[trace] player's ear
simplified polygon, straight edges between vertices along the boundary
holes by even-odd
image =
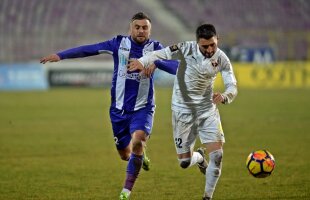
[[[150,22],[149,24],[149,29],[150,33],[152,29],[152,24]]]

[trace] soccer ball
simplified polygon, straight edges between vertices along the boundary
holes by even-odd
[[[275,160],[273,156],[269,151],[265,150],[258,150],[251,153],[250,154],[247,158],[246,162],[246,166],[251,175],[252,175],[257,178],[264,178],[270,176],[275,167]]]

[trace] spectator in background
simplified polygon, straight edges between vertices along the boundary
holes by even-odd
[[[217,104],[221,103],[226,104],[231,103],[237,94],[237,84],[233,69],[229,59],[223,51],[218,48],[218,38],[215,27],[211,24],[203,24],[196,29],[196,41],[188,41],[174,45],[161,50],[155,51],[137,60],[131,61],[128,66],[128,71],[134,71],[138,70],[145,71],[147,76],[151,74],[155,67],[150,64],[159,59],[176,59],[180,61],[175,80],[172,99],[172,115],[173,133],[178,160],[182,168],[187,168],[193,165],[197,164],[202,173],[204,173],[206,178],[203,200],[207,200],[212,198],[216,185],[221,173],[223,150],[223,144],[225,140]],[[213,92],[215,78],[220,71],[225,85],[225,90],[223,93],[217,92]],[[198,135],[205,148],[199,148],[196,152],[193,149]],[[205,150],[209,155],[209,164],[205,158]]]
[[[125,182],[119,198],[122,200],[128,199],[141,168],[147,171],[150,167],[150,161],[145,152],[146,143],[151,133],[155,108],[154,88],[153,75],[148,78],[137,70],[129,72],[127,70],[127,66],[129,59],[137,59],[150,52],[164,48],[158,41],[150,40],[151,26],[151,20],[146,14],[139,12],[132,17],[130,24],[130,35],[126,36],[118,35],[111,39],[100,43],[76,47],[43,57],[40,62],[44,64],[47,62],[57,62],[64,59],[78,58],[97,55],[104,53],[112,54],[114,61],[114,69],[111,90],[111,98],[110,115],[114,136],[115,144],[121,159],[128,162]],[[154,67],[157,62],[159,68],[166,65],[177,65],[177,63],[166,61],[162,63],[156,60]]]

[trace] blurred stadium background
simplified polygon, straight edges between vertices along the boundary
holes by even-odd
[[[128,29],[128,21],[133,14],[138,11],[145,11],[153,20],[153,37],[161,41],[166,45],[183,40],[194,40],[194,31],[199,23],[206,22],[215,24],[221,37],[221,45],[230,49],[234,47],[261,47],[272,48],[276,60],[310,60],[310,35],[309,31],[310,23],[310,3],[306,0],[279,0],[267,1],[245,0],[201,0],[181,1],[177,0],[157,1],[129,0],[125,2],[121,0],[109,0],[105,1],[97,0],[52,0],[30,0],[26,1],[16,0],[1,0],[0,8],[1,12],[0,17],[1,36],[0,41],[1,48],[0,55],[0,62],[27,62],[33,60],[37,60],[43,55],[63,49],[81,44],[93,43],[107,39],[117,34],[126,34]]]
[[[293,61],[296,67],[296,60],[303,67],[299,73],[300,82],[307,83],[301,87],[309,87],[308,62],[310,58],[310,2],[306,0],[279,0],[267,1],[245,0],[197,0],[185,1],[171,0],[167,1],[161,0],[156,1],[130,0],[126,1],[118,0],[65,0],[29,0],[25,1],[19,0],[0,0],[0,67],[2,67],[2,88],[22,88],[27,89],[25,82],[39,82],[39,75],[35,76],[35,69],[32,70],[28,78],[17,73],[15,76],[7,77],[9,72],[17,64],[18,69],[31,63],[37,63],[42,56],[65,49],[85,44],[96,43],[110,38],[117,34],[128,34],[128,21],[133,14],[139,11],[145,11],[153,20],[153,27],[152,38],[159,40],[166,46],[184,40],[193,40],[195,28],[202,23],[212,23],[216,25],[220,38],[220,47],[226,52],[233,62],[268,64],[282,61],[281,66],[292,66],[292,62],[286,65],[282,62]],[[48,65],[46,69],[55,68],[74,68],[79,71],[72,72],[61,78],[62,71],[48,70],[49,79],[45,84],[41,83],[41,87],[65,85],[89,85],[96,86],[109,85],[111,67],[111,57],[103,55],[76,61],[70,64],[65,63],[54,65]],[[252,77],[258,74],[269,74],[260,76],[270,76],[271,71],[255,72],[250,71]],[[241,84],[248,85],[256,84],[241,80]],[[96,70],[86,72],[79,70],[85,68]],[[283,78],[282,74],[275,78]],[[15,87],[13,82],[19,82]],[[279,73],[284,72],[281,68]],[[71,78],[75,75],[77,79]]]
[[[152,19],[152,37],[167,45],[186,40],[193,40],[196,26],[204,22],[216,24],[220,38],[220,46],[231,58],[238,81],[239,95],[231,106],[220,107],[226,140],[223,174],[215,195],[215,199],[310,199],[309,186],[309,132],[310,106],[309,102],[310,74],[310,0],[302,0],[134,0],[0,0],[0,199],[36,199],[40,200],[63,199],[116,199],[124,177],[121,171],[126,167],[124,162],[120,161],[114,146],[108,112],[110,102],[109,91],[113,66],[110,56],[104,55],[43,65],[39,64],[39,59],[43,56],[65,49],[85,44],[96,43],[110,38],[117,34],[128,34],[129,20],[137,11],[145,11]],[[148,175],[143,171],[131,199],[166,199],[201,199],[202,185],[197,184],[197,180],[202,180],[197,169],[191,169],[186,173],[178,167],[171,135],[170,104],[171,88],[156,87],[157,108],[152,139],[148,150],[154,166]],[[252,150],[266,148],[272,152],[276,159],[275,174],[268,179],[258,180],[249,176],[244,165],[247,156]],[[155,83],[159,86],[171,86],[173,77],[157,70]]]

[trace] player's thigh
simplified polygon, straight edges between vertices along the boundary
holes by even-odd
[[[196,129],[197,127],[195,124],[195,118],[193,114],[189,113],[182,113],[174,111],[173,110],[172,115],[173,135],[177,154],[184,154],[190,152],[193,148],[196,139],[197,133]]]
[[[224,133],[222,128],[220,116],[218,109],[216,109],[208,116],[207,117],[202,115],[199,119],[198,130],[200,139],[202,144],[211,143],[215,143],[219,142],[220,143],[224,143],[225,141]]]
[[[120,150],[124,150],[125,153],[126,152],[126,148],[129,148],[131,137],[129,126],[130,122],[130,115],[126,114],[125,114],[120,110],[113,108],[111,108],[110,111],[110,117],[113,131],[114,141],[117,149]],[[119,151],[119,153],[123,152],[123,151]]]
[[[130,124],[130,133],[132,134],[136,132],[139,135],[136,135],[141,137],[141,131],[143,131],[145,133],[143,141],[145,141],[147,138],[151,133],[153,125],[154,113],[153,109],[151,108],[143,108],[139,110],[134,112],[131,117]]]

